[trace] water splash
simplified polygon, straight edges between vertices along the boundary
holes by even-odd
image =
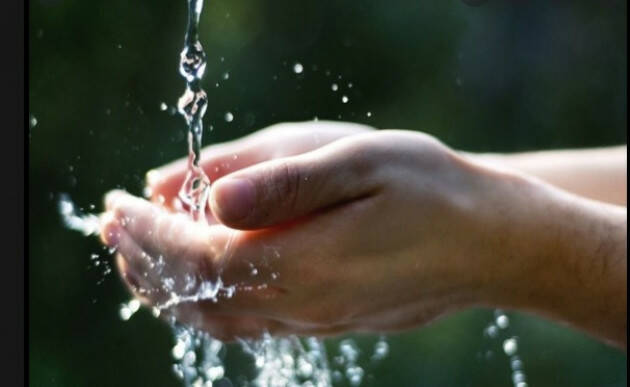
[[[212,387],[214,383],[224,378],[225,370],[223,364],[223,359],[225,352],[223,343],[211,337],[206,333],[172,322],[176,342],[171,351],[172,356],[175,361],[173,369],[175,373],[187,386]]]
[[[83,214],[81,210],[76,208],[76,207],[68,195],[62,192],[59,197],[58,206],[59,212],[66,227],[73,230],[81,232],[84,236],[97,235],[100,233],[100,222],[99,217],[93,214]]]
[[[157,310],[162,310],[170,308],[183,303],[195,303],[200,301],[209,300],[217,303],[220,295],[226,298],[231,298],[236,290],[235,285],[225,286],[220,277],[215,281],[202,281],[196,282],[191,279],[188,279],[187,288],[190,289],[194,288],[196,289],[188,294],[179,294],[173,291],[169,291],[169,298],[164,302],[156,306]],[[162,289],[168,289],[173,287],[168,283],[172,283],[173,279],[169,278],[164,278]]]

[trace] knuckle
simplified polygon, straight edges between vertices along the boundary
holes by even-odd
[[[300,195],[300,191],[302,178],[302,173],[299,167],[289,162],[284,161],[279,163],[275,170],[271,175],[267,186],[269,190],[272,203],[280,205],[291,211],[296,209],[299,203],[298,200]]]
[[[379,148],[371,138],[367,137],[363,137],[349,143],[347,147],[343,152],[347,158],[348,162],[344,164],[347,168],[343,168],[348,175],[348,179],[362,180],[372,175],[377,168],[383,163],[383,159],[380,156]]]

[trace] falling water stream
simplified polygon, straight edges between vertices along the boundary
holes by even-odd
[[[205,213],[210,185],[210,181],[200,165],[203,128],[203,118],[207,109],[208,97],[201,85],[207,62],[205,53],[199,39],[198,26],[204,0],[188,0],[188,21],[184,47],[180,55],[180,64],[179,71],[186,81],[186,89],[178,102],[178,110],[185,119],[188,126],[188,171],[179,195],[180,200],[188,207],[191,215],[196,220],[205,222]]]

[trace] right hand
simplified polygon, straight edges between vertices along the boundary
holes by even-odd
[[[341,122],[313,122],[287,123],[277,124],[256,132],[248,136],[229,142],[209,146],[203,149],[200,158],[202,168],[212,182],[235,171],[266,161],[300,154],[312,151],[328,144],[343,137],[365,133],[375,129],[365,125]],[[162,205],[171,210],[175,210],[179,191],[184,181],[187,169],[188,158],[183,158],[147,173],[146,180],[149,189],[151,201]],[[213,215],[209,212],[207,216],[210,223],[217,223]]]

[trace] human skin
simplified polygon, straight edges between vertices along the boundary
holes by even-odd
[[[372,129],[361,125],[327,122],[280,124],[237,141],[208,147],[202,155],[203,167],[213,182],[207,224],[193,222],[173,205],[185,173],[185,161],[179,161],[147,174],[152,203],[117,190],[107,195],[102,240],[118,249],[118,268],[136,296],[148,305],[164,305],[171,293],[164,285],[164,278],[174,278],[173,292],[187,294],[184,278],[217,281],[237,287],[232,298],[220,293],[217,301],[184,302],[168,308],[164,313],[225,340],[257,336],[266,330],[273,334],[330,335],[351,331],[387,332],[421,326],[450,313],[474,306],[497,307],[525,311],[567,323],[621,348],[626,348],[627,208],[594,199],[620,198],[620,194],[585,189],[589,184],[567,184],[565,176],[572,163],[555,163],[560,169],[533,167],[536,162],[499,155],[477,155],[454,151],[434,138],[418,132]],[[542,175],[542,179],[564,181],[563,187],[591,197],[571,193],[515,168]],[[617,180],[625,193],[625,180]],[[166,264],[154,265],[160,256]],[[538,154],[533,160],[552,155]],[[621,162],[613,157],[610,166]]]

